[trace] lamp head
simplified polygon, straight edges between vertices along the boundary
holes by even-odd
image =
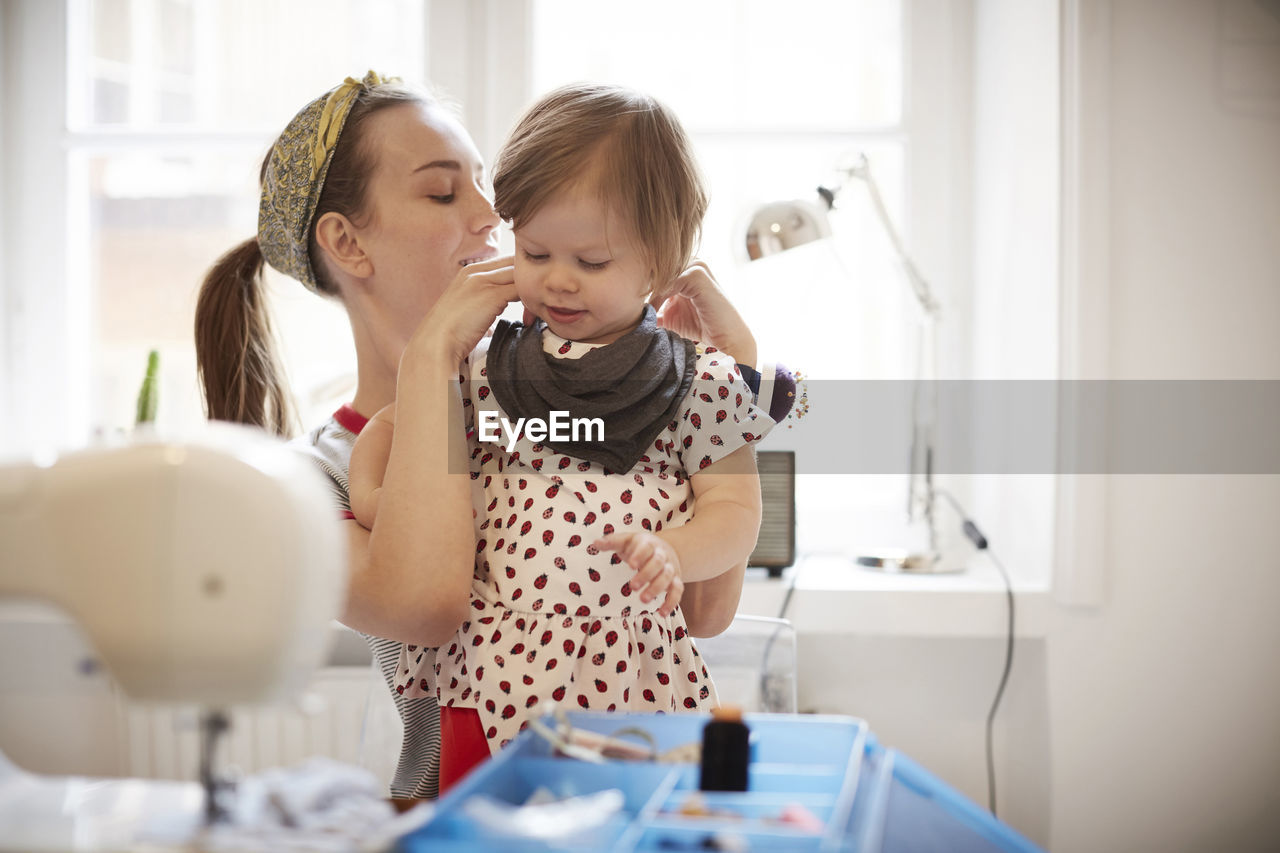
[[[830,236],[832,232],[828,216],[829,203],[825,206],[815,201],[801,200],[768,203],[755,210],[748,221],[745,236],[746,259],[753,261]]]

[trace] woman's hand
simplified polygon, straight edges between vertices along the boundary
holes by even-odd
[[[445,290],[414,333],[407,350],[423,346],[443,345],[452,364],[458,364],[471,353],[494,321],[505,309],[507,304],[518,299],[514,284],[514,258],[509,254],[463,267]]]
[[[592,547],[599,550],[616,551],[626,564],[637,572],[628,583],[632,592],[639,594],[641,601],[645,603],[661,599],[657,612],[664,617],[670,615],[679,603],[684,591],[680,560],[674,548],[663,539],[652,533],[640,531],[628,533],[616,533],[601,538],[592,543]]]
[[[689,339],[700,340],[728,353],[737,362],[753,367],[757,359],[756,341],[745,322],[729,300],[704,262],[696,259],[675,281],[666,299],[658,309],[658,325]]]

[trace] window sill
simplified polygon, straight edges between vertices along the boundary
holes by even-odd
[[[801,557],[796,566],[786,570],[781,578],[770,578],[763,570],[749,569],[738,611],[743,614],[778,617],[791,585],[795,585],[784,614],[800,632],[890,636],[945,637],[1004,637],[1007,627],[1005,586],[996,568],[982,560],[974,561],[961,572],[937,574],[886,573],[858,566],[846,557],[824,555]],[[1015,586],[1016,609],[1015,630],[1018,637],[1041,637],[1047,635],[1060,616],[1049,588]]]

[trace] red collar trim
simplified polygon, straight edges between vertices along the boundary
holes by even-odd
[[[344,404],[334,413],[333,418],[343,427],[354,434],[358,435],[367,423],[369,419],[355,410],[348,404]]]

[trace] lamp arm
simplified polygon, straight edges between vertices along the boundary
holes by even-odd
[[[861,179],[867,186],[869,195],[880,222],[887,234],[894,250],[903,266],[911,285],[913,292],[923,311],[932,319],[938,315],[940,307],[929,285],[907,252],[897,231],[893,225],[882,199],[878,185],[873,176],[865,154],[860,154],[856,163],[844,169],[845,175]]]

